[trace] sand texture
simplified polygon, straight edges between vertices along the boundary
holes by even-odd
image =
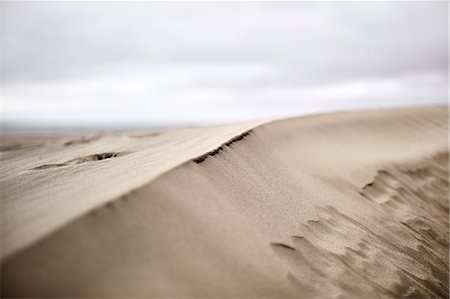
[[[449,189],[448,106],[402,109],[344,112],[264,122],[152,132],[115,133],[74,138],[4,138],[0,149],[2,156],[0,180],[2,196],[1,257],[1,291],[3,297],[100,297],[311,298],[449,298]]]

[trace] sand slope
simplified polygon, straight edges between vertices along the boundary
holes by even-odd
[[[259,123],[250,123],[217,127],[197,128],[190,128],[160,132],[151,132],[123,134],[96,135],[81,137],[43,139],[38,137],[14,140],[14,136],[5,139],[5,144],[1,147],[2,161],[0,176],[0,184],[2,192],[2,244],[1,257],[7,256],[39,239],[84,213],[135,188],[142,186],[166,171],[196,156],[200,155]]]
[[[129,135],[105,136],[69,144],[57,140],[40,148],[5,151],[2,165],[3,215],[2,236],[2,295],[12,297],[154,296],[163,297],[272,297],[335,298],[340,296],[357,298],[448,297],[448,220],[448,128],[447,107],[351,112],[288,119],[269,123],[192,129],[138,137]]]

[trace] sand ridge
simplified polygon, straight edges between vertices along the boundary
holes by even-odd
[[[202,155],[218,144],[224,143],[242,132],[259,124],[258,122],[202,128],[189,128],[159,132],[149,132],[117,133],[82,137],[56,138],[44,138],[33,140],[14,140],[2,145],[1,160],[0,184],[2,195],[2,234],[1,255],[2,259],[40,239],[67,223],[94,208],[149,182],[161,174],[194,157]]]
[[[355,298],[448,297],[448,126],[447,107],[350,112],[282,120],[246,129],[144,184],[140,187],[124,192],[115,200],[99,205],[7,258],[2,264],[2,295],[28,297],[97,296],[216,297],[319,298],[350,297]],[[120,161],[121,157],[106,162]]]

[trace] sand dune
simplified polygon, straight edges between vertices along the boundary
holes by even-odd
[[[349,112],[293,118],[269,122],[140,133],[121,133],[97,136],[7,142],[1,146],[2,156],[1,188],[2,192],[2,297],[81,297],[94,296],[139,297],[330,298],[432,298],[449,296],[449,215],[448,124],[447,107],[422,108]]]

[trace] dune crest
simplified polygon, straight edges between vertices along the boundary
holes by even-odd
[[[238,126],[210,142],[206,150],[194,150],[184,155],[185,160],[153,176],[146,176],[147,183],[119,185],[122,194],[107,202],[99,195],[97,203],[78,210],[76,217],[64,222],[56,222],[56,228],[23,241],[16,236],[6,239],[22,245],[2,261],[2,295],[8,297],[62,297],[107,296],[182,297],[351,298],[448,297],[449,261],[449,213],[448,126],[447,107],[349,112],[288,119],[255,126]],[[129,176],[134,183],[137,172],[123,173],[129,163],[146,167],[145,156],[138,153],[144,148],[147,156],[153,152],[146,145],[147,139],[160,138],[151,133],[124,138],[113,147],[96,140],[72,144],[105,153],[131,152],[126,156],[79,164],[60,151],[61,161],[70,161],[67,166],[32,170],[34,176],[54,172],[81,175],[96,174],[100,167],[107,175],[95,181],[101,186],[116,173],[121,180]],[[219,127],[205,129],[204,138],[225,130]],[[184,135],[171,133],[172,146]],[[94,197],[103,189],[92,186],[89,193]],[[94,157],[86,154],[79,157]]]

